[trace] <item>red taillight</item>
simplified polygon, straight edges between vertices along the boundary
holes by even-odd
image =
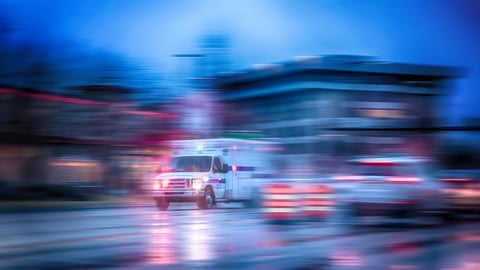
[[[420,202],[414,201],[395,201],[391,202],[388,203],[392,204],[417,204]]]
[[[463,178],[445,178],[441,179],[441,181],[451,183],[468,183],[472,181],[471,179]]]
[[[420,183],[421,181],[421,179],[417,177],[390,177],[386,180],[389,182],[394,183]]]
[[[363,181],[363,177],[362,176],[354,175],[346,175],[342,176],[335,176],[334,179],[335,181],[339,181],[352,182]]]
[[[367,160],[369,161],[364,161],[360,162],[360,164],[370,166],[391,166],[395,164],[394,162],[386,160]]]

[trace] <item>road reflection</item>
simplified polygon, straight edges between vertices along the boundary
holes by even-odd
[[[211,236],[210,226],[207,224],[197,223],[188,225],[185,232],[187,238],[186,249],[186,260],[207,260],[214,259],[215,255],[213,249],[214,242]]]
[[[150,236],[148,243],[147,262],[148,264],[159,265],[173,264],[179,262],[179,257],[175,249],[176,243],[175,239],[174,224],[165,220],[168,216],[164,213],[155,213],[154,216],[154,222],[149,224],[154,228],[149,229]]]
[[[330,257],[333,266],[360,266],[364,265],[363,260],[357,251],[349,250],[337,250],[333,252],[332,253]]]
[[[264,261],[276,266],[278,261],[284,261],[288,264],[314,264],[323,261],[333,269],[393,269],[434,269],[438,270],[467,269],[480,269],[478,265],[480,256],[458,257],[458,252],[471,255],[474,250],[459,250],[457,246],[477,246],[480,238],[478,231],[459,227],[435,227],[413,230],[408,227],[364,227],[360,230],[331,230],[331,226],[321,223],[303,223],[292,225],[272,225],[247,213],[229,213],[214,210],[210,211],[188,211],[180,213],[165,212],[153,213],[144,223],[148,229],[148,247],[147,264],[163,267],[172,266],[181,268],[194,265],[208,268],[220,265],[236,267],[241,265]],[[318,252],[310,252],[313,247]]]
[[[37,269],[34,265],[50,266],[53,262],[64,265],[56,269],[71,269],[67,266],[83,268],[101,261],[113,266],[119,265],[128,269],[233,269],[247,267],[242,269],[304,269],[295,267],[311,267],[305,269],[322,269],[327,266],[331,269],[382,269],[405,270],[425,269],[440,270],[463,270],[480,269],[480,234],[477,221],[464,223],[417,227],[395,225],[351,227],[334,223],[305,222],[294,224],[273,225],[260,219],[255,211],[237,209],[233,210],[214,209],[210,211],[175,211],[161,212],[151,209],[139,209],[134,212],[119,210],[108,212],[91,211],[83,213],[83,222],[78,222],[71,218],[65,219],[65,213],[49,213],[40,218],[23,215],[4,216],[5,222],[0,223],[0,234],[2,241],[2,258],[8,258],[10,269]],[[27,222],[35,221],[35,226],[26,226]],[[77,211],[70,216],[82,214]]]

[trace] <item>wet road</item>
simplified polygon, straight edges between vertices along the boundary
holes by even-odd
[[[169,212],[159,212],[152,206],[36,213],[0,214],[0,269],[208,269],[440,269],[445,270],[480,269],[480,222],[469,220],[441,226],[351,226],[347,219],[334,216],[327,221],[287,225],[274,225],[265,223],[257,209],[247,209],[229,205],[220,205],[218,209],[197,210],[194,205],[174,205]]]

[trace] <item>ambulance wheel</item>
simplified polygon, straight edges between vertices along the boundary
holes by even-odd
[[[158,198],[154,199],[156,200],[156,205],[158,209],[162,211],[166,211],[168,208],[170,203],[167,199],[163,198]]]
[[[204,194],[202,197],[201,196],[197,202],[198,207],[201,209],[212,209],[215,204],[215,200],[214,195],[211,189],[210,188],[206,188]]]

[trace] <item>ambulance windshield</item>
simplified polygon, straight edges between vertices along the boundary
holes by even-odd
[[[212,158],[211,156],[182,156],[180,157],[176,157],[172,159],[171,168],[173,172],[208,172],[211,166]]]

